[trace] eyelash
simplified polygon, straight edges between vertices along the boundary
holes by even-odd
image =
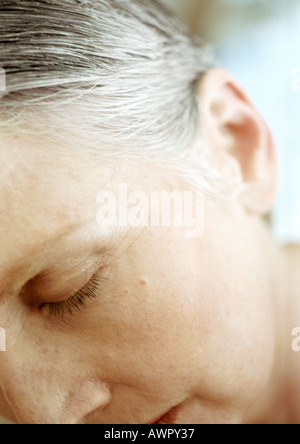
[[[102,288],[104,283],[108,279],[100,275],[101,271],[102,270],[98,270],[92,277],[88,283],[81,289],[72,296],[66,300],[56,303],[49,303],[42,306],[47,307],[49,315],[63,318],[67,312],[71,316],[75,312],[73,311],[78,311],[85,307],[88,300],[96,299],[98,295]]]

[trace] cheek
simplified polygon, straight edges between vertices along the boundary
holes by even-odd
[[[210,334],[206,338],[203,347],[203,355],[206,377],[205,384],[198,387],[202,395],[207,394],[211,399],[218,394],[219,398],[229,402],[239,402],[241,406],[248,406],[264,388],[269,378],[273,362],[274,350],[273,311],[269,291],[267,277],[264,272],[264,266],[259,256],[246,257],[244,251],[245,245],[242,241],[239,246],[227,245],[222,252],[222,240],[215,236],[215,243],[210,241],[206,251],[210,252],[202,261],[201,287],[203,291],[200,297],[203,303],[211,309],[205,311]]]
[[[189,265],[183,266],[180,255],[176,264],[173,259],[171,267],[169,256],[165,258],[160,254],[160,262],[155,264],[142,261],[133,266],[134,271],[119,267],[117,288],[123,288],[122,295],[109,294],[113,304],[105,304],[97,310],[97,324],[93,329],[98,346],[102,351],[99,365],[105,365],[105,372],[111,384],[121,384],[135,387],[137,390],[151,392],[167,398],[174,395],[178,399],[193,391],[204,371],[202,348],[212,334],[211,317],[211,309],[205,298],[200,297],[199,279],[193,277],[194,273]]]
[[[204,343],[203,354],[207,376],[204,390],[212,396],[217,393],[221,394],[224,399],[233,400],[237,399],[246,403],[251,401],[264,387],[269,377],[273,362],[274,348],[274,339],[271,316],[267,315],[271,312],[271,307],[260,303],[256,299],[257,295],[250,290],[245,288],[242,295],[233,287],[230,294],[222,287],[211,286],[211,297],[215,300],[211,303],[212,311],[210,322],[211,334]],[[203,387],[199,389],[203,392]]]
[[[169,245],[174,246],[174,239],[165,244],[151,240],[151,252],[145,250],[136,244],[129,250],[116,271],[115,292],[110,292],[108,298],[97,310],[91,331],[95,336],[95,348],[101,349],[99,356],[99,363],[108,379],[107,383],[133,386],[138,390],[156,393],[165,396],[184,397],[194,392],[207,370],[207,352],[215,336],[216,317],[213,297],[209,292],[192,242],[185,239],[175,240],[176,250],[170,251]]]
[[[196,247],[186,240],[177,241],[177,249],[171,252],[166,248],[161,248],[157,254],[160,262],[150,264],[141,258],[140,265],[135,265],[134,280],[128,281],[128,301],[132,301],[127,308],[127,322],[122,331],[123,349],[129,351],[123,360],[131,370],[131,374],[126,374],[132,384],[141,384],[145,387],[155,390],[193,394],[212,401],[244,407],[251,403],[267,382],[272,366],[274,349],[273,336],[272,305],[267,297],[268,285],[259,256],[253,254],[249,259],[244,255],[244,242],[239,242],[234,246],[227,244],[215,234],[212,241],[208,236],[200,241]]]

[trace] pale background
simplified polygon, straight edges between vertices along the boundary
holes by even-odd
[[[300,67],[300,0],[161,0],[177,12],[194,31],[198,32],[213,43],[218,63],[232,71],[240,80],[247,89],[258,107],[266,118],[274,134],[279,149],[282,181],[280,195],[274,214],[274,232],[280,242],[300,241],[300,183],[299,179],[300,167],[300,91],[293,90],[293,70]]]

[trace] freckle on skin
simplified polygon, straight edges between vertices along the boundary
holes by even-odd
[[[146,281],[144,280],[140,280],[140,285],[142,286],[146,286]]]

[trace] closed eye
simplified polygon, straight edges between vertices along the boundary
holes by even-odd
[[[86,306],[88,301],[97,298],[103,287],[104,283],[108,281],[108,278],[103,276],[103,268],[101,267],[91,278],[85,286],[69,298],[63,301],[55,303],[49,303],[41,305],[41,309],[47,310],[49,315],[52,316],[62,317],[67,314],[72,315],[76,311],[80,310]]]

